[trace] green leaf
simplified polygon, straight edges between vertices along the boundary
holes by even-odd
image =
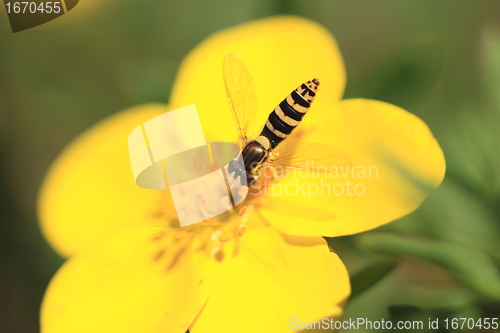
[[[471,289],[491,299],[500,300],[500,275],[496,266],[492,259],[482,251],[474,248],[441,241],[403,237],[391,234],[373,233],[361,235],[357,238],[360,247],[376,252],[404,257],[420,259],[437,264],[447,270]]]
[[[118,82],[120,86],[123,96],[129,100],[131,104],[151,103],[155,102],[162,103],[167,103],[169,99],[170,91],[174,81],[175,75],[179,65],[179,61],[171,57],[156,55],[146,55],[142,54],[126,58],[117,66]]]
[[[498,93],[500,90],[500,29],[488,29],[483,34],[483,50],[482,54],[483,58],[483,74],[486,85],[486,89],[496,108],[496,109],[500,114],[500,94]]]
[[[446,133],[442,138],[440,142],[447,157],[447,175],[452,178],[488,201],[493,201],[497,200],[500,193],[500,176],[498,172],[500,165],[500,136],[498,130],[498,124],[500,121],[500,113],[489,112],[487,113],[478,112],[467,107],[456,119],[449,123],[449,127],[454,129]]]
[[[394,305],[388,307],[388,311],[390,315],[393,324],[393,328],[396,332],[398,331],[411,332],[421,332],[446,333],[450,332],[443,327],[436,321],[437,328],[433,327],[431,328],[429,327],[430,321],[434,322],[437,318],[433,318],[427,314],[420,308],[416,306],[410,305]],[[397,322],[404,322],[408,325],[412,325],[404,329],[397,329]]]
[[[352,288],[351,299],[352,299],[371,287],[381,280],[395,268],[398,264],[397,260],[388,259],[376,262],[365,267],[351,277],[351,284]]]
[[[476,248],[484,251],[500,261],[500,254],[498,250],[498,240],[500,236],[500,226],[497,222],[497,218],[493,210],[486,204],[482,198],[473,193],[448,175],[440,186],[419,208],[416,212],[393,223],[387,225],[384,231],[397,231],[393,233],[411,234],[459,244]],[[453,227],[449,228],[452,222]]]
[[[364,97],[389,102],[407,109],[412,109],[412,105],[418,104],[429,95],[438,81],[441,74],[443,58],[440,45],[433,43],[423,43],[415,42],[407,47],[378,63],[374,69],[365,78],[357,91]],[[351,96],[348,90],[346,98],[359,96]]]

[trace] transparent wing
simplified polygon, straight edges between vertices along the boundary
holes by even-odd
[[[279,149],[272,153],[268,162],[267,165],[276,167],[278,166],[286,168],[301,168],[316,172],[330,172],[329,167],[334,166],[343,166],[347,167],[354,164],[352,157],[342,150],[327,144],[302,142],[299,140],[288,143],[282,147],[278,146]]]
[[[227,96],[239,136],[242,144],[245,144],[249,141],[246,134],[251,122],[255,117],[257,113],[257,103],[254,85],[250,73],[241,58],[234,54],[227,54],[223,63],[223,73]]]

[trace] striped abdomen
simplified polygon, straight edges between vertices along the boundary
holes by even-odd
[[[270,115],[260,135],[268,138],[271,144],[271,148],[275,148],[278,144],[286,138],[300,122],[309,109],[311,104],[315,97],[320,82],[316,78],[303,84],[296,89],[281,102]]]

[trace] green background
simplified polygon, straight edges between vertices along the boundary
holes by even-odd
[[[168,102],[169,93],[179,63],[189,50],[211,33],[249,20],[282,13],[289,13],[311,18],[326,26],[337,38],[347,66],[348,82],[345,97],[366,97],[394,103],[421,117],[430,127],[442,146],[447,160],[447,174],[443,185],[429,197],[418,211],[391,224],[363,234],[328,240],[346,264],[353,279],[356,295],[347,305],[345,318],[385,319],[451,317],[482,318],[500,316],[500,1],[444,0],[403,1],[399,0],[324,0],[276,1],[192,0],[182,1],[82,0],[74,10],[53,22],[16,34],[11,33],[4,7],[0,11],[0,332],[38,332],[38,311],[45,287],[63,260],[52,251],[40,234],[36,214],[36,196],[45,172],[60,150],[80,133],[102,119],[127,107],[146,102]]]

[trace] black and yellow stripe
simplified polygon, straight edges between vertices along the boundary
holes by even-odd
[[[260,135],[268,138],[271,144],[271,148],[275,148],[278,144],[286,138],[300,122],[309,109],[316,95],[317,90],[320,83],[318,79],[314,79],[303,84],[296,89],[281,102],[269,116],[267,121]]]

